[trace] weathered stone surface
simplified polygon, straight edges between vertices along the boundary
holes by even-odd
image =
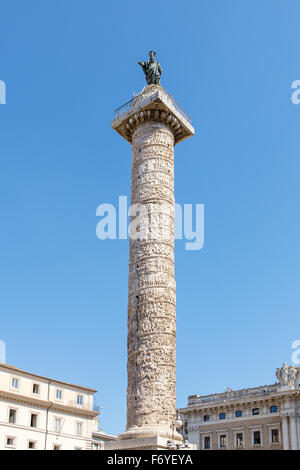
[[[150,85],[131,101],[128,109],[116,116],[112,123],[112,127],[124,138],[131,143],[133,134],[136,128],[145,122],[162,122],[170,128],[174,136],[175,143],[181,142],[194,134],[194,130],[189,120],[189,118],[170,95],[160,86],[154,85]]]
[[[176,109],[174,100],[160,87],[151,85],[135,98],[129,109],[114,119],[112,127],[132,145],[131,206],[131,218],[128,293],[128,349],[127,424],[126,431],[119,436],[119,440],[113,444],[114,448],[166,448],[166,438],[180,443],[183,437],[175,430],[176,410],[176,288],[174,270],[174,145],[192,135],[194,131],[187,119]]]
[[[145,224],[152,228],[156,227],[159,234],[155,239],[151,239],[151,233],[143,240],[135,240],[130,242],[130,262],[128,316],[128,378],[127,401],[127,431],[136,426],[142,427],[151,425],[171,432],[176,412],[176,381],[175,377],[176,369],[176,324],[174,262],[174,135],[170,128],[161,122],[144,122],[137,127],[132,137],[132,203],[145,204],[145,216],[140,215],[140,219],[145,219]]]
[[[158,436],[153,436],[149,437],[143,437],[135,438],[124,440],[111,441],[105,442],[105,450],[155,450],[159,449],[163,450],[167,450],[171,447],[168,444],[168,439],[164,437]],[[189,450],[195,450],[195,446],[193,444],[189,446]],[[176,440],[173,444],[181,444],[181,440]]]

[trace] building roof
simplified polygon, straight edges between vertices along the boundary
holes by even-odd
[[[44,376],[39,375],[29,372],[23,370],[12,365],[7,364],[3,363],[0,362],[0,368],[2,368],[10,370],[15,372],[19,372],[27,376],[34,377],[45,380],[64,385],[76,388],[95,393],[97,392],[97,390],[93,388],[83,387],[85,386],[78,385],[63,381],[49,378]]]
[[[97,438],[105,440],[117,440],[118,437],[115,435],[109,434],[101,430],[97,430],[99,431],[93,431],[92,434],[93,438]]]
[[[191,411],[192,412],[198,409],[204,410],[208,408],[223,407],[231,406],[238,403],[246,403],[250,400],[252,402],[257,402],[266,399],[272,399],[281,396],[300,394],[300,386],[293,388],[282,387],[280,383],[276,382],[274,384],[270,384],[257,387],[247,388],[236,390],[229,389],[222,393],[218,393],[207,395],[192,395],[188,396],[188,403],[186,407],[178,409],[183,412]],[[300,368],[296,369],[300,370]]]
[[[217,393],[206,395],[192,395],[188,396],[188,402],[196,400],[203,403],[208,402],[214,401],[221,400],[228,397],[235,398],[249,396],[259,395],[272,392],[276,392],[280,384],[275,382],[274,384],[262,385],[263,386],[245,388],[243,389],[233,390],[229,389],[225,392]]]

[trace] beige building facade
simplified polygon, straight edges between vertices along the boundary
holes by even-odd
[[[94,399],[95,389],[80,386],[48,378],[24,371],[15,367],[1,363],[0,368],[0,450],[16,449],[21,450],[29,449],[48,450],[100,450],[104,446],[104,441],[115,438],[114,437],[98,431],[98,419],[99,411],[94,408]]]
[[[288,366],[283,363],[283,367],[276,370],[278,381],[274,384],[234,391],[228,388],[225,392],[206,396],[194,395],[188,397],[188,407],[179,410],[181,417],[184,422],[183,431],[184,438],[195,444],[201,450],[295,450],[300,450],[300,367]]]

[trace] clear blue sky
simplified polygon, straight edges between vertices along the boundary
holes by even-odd
[[[102,202],[117,204],[119,195],[130,195],[130,146],[111,129],[110,123],[116,109],[144,87],[144,76],[136,61],[146,59],[149,49],[156,50],[164,71],[161,82],[191,116],[195,131],[194,137],[175,148],[175,192],[177,203],[205,203],[205,247],[200,251],[184,251],[184,241],[176,241],[176,266],[178,333],[177,350],[177,405],[185,406],[188,394],[222,392],[224,387],[238,388],[275,382],[274,369],[284,361],[291,362],[291,341],[300,338],[300,262],[299,239],[300,106],[291,104],[291,83],[300,78],[300,4],[292,0],[200,0],[185,2],[170,0],[152,4],[148,1],[51,0],[11,0],[1,3],[1,57],[0,78],[7,84],[7,105],[0,105],[0,208],[1,218],[0,287],[1,339],[7,343],[7,362],[35,373],[98,388],[97,403],[103,407],[100,422],[106,432],[118,433],[124,430],[126,410],[126,334],[128,259],[128,241],[101,241],[96,238],[96,207]]]

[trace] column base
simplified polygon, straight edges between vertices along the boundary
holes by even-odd
[[[155,437],[162,437],[171,440],[175,440],[179,442],[183,442],[183,438],[181,434],[174,430],[172,431],[169,426],[164,427],[162,426],[149,425],[145,425],[140,427],[134,426],[128,429],[124,432],[119,435],[118,439],[122,440],[133,439],[137,438],[138,439],[142,438]]]
[[[176,446],[177,445],[182,447],[179,447],[178,450],[196,450],[196,446],[193,444],[188,444],[183,448],[183,444],[182,439],[178,440],[174,439],[172,440],[165,437],[156,435],[156,436],[141,437],[121,439],[120,438],[114,441],[108,441],[104,443],[104,450],[112,451],[117,450],[169,450],[177,450]]]

